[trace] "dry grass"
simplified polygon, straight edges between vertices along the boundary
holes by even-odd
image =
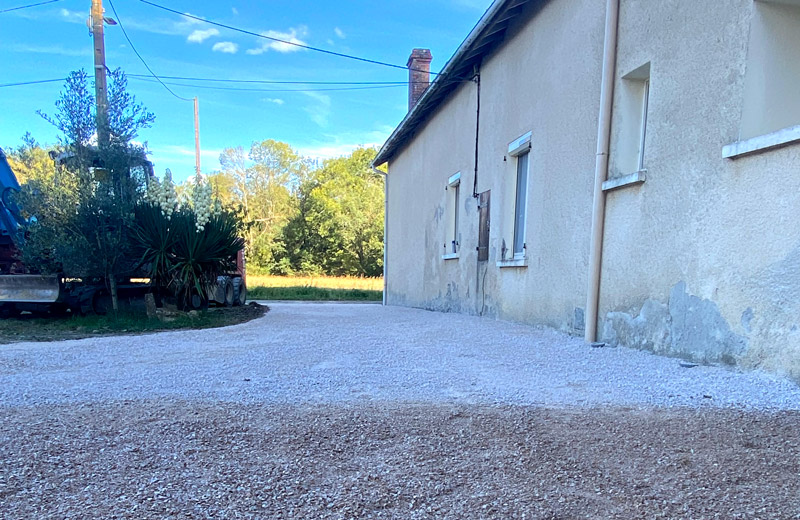
[[[247,280],[248,290],[252,289],[256,287],[310,287],[330,289],[355,289],[375,291],[383,291],[383,279],[379,277],[373,278],[351,277],[309,276],[266,276],[248,275]]]

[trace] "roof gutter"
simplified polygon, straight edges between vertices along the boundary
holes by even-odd
[[[418,114],[422,112],[427,100],[451,81],[449,75],[458,63],[464,58],[483,31],[493,20],[495,16],[513,0],[495,0],[481,18],[467,37],[462,43],[421,97],[413,108],[409,111],[401,122],[395,129],[383,145],[372,163],[373,168],[379,166],[387,162],[393,154],[393,150],[398,144],[398,140],[409,121],[416,119]]]

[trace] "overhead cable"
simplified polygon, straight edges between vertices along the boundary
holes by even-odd
[[[377,89],[392,88],[405,86],[405,84],[374,85],[362,86],[342,87],[295,89],[283,89],[279,88],[275,89],[263,88],[243,88],[203,85],[195,85],[183,83],[178,83],[169,81],[165,82],[158,81],[161,83],[176,86],[182,86],[205,89],[215,90],[238,91],[276,92],[306,92],[337,91],[368,90]],[[136,76],[128,76],[133,79],[147,81],[154,81],[150,78],[145,76],[138,75]]]
[[[48,83],[65,81],[65,78],[58,78],[56,79],[38,80],[22,82],[12,83],[0,84],[0,88],[4,87],[8,87],[28,85]]]
[[[310,81],[292,80],[288,81],[280,80],[254,80],[234,79],[199,77],[167,76],[161,75],[160,78],[164,79],[189,81],[210,82],[241,83],[270,84],[286,84],[319,85],[407,85],[408,81],[375,81],[371,82],[365,81]],[[139,74],[127,74],[128,77],[150,77],[149,75]]]
[[[226,29],[264,39],[313,51],[358,61],[404,70],[412,70],[420,72],[427,72],[433,75],[438,75],[440,73],[417,69],[410,69],[406,66],[375,60],[315,47],[289,40],[274,37],[243,29],[186,13],[164,6],[148,0],[139,0],[141,2],[166,11],[188,18]]]
[[[112,1],[108,0],[114,14],[116,20],[125,38],[133,51],[145,67],[150,73],[152,77],[156,79],[167,91],[179,100],[188,101],[193,101],[193,99],[183,97],[177,94],[164,83],[153,71],[138,51],[129,37],[124,27],[123,23],[116,10]]]
[[[47,0],[47,1],[36,3],[10,8],[0,10],[0,14],[13,11],[25,9],[39,6],[54,3],[62,0]]]

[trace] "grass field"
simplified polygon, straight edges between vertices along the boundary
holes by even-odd
[[[383,278],[376,278],[309,276],[265,276],[247,275],[248,299],[279,300],[328,301],[378,301],[382,300]]]

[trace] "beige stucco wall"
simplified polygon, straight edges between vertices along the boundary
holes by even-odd
[[[797,217],[800,206],[800,143],[729,160],[722,157],[722,147],[749,136],[741,132],[758,124],[743,119],[762,70],[752,65],[751,35],[758,5],[752,0],[672,1],[621,0],[610,170],[612,176],[630,173],[630,143],[625,144],[625,122],[632,114],[623,77],[649,63],[650,90],[644,162],[646,183],[608,192],[602,265],[599,327],[601,340],[698,360],[760,367],[800,378],[800,228]],[[483,64],[478,192],[492,190],[490,262],[479,265],[476,260],[478,204],[471,196],[475,119],[475,84],[465,83],[389,163],[388,303],[488,315],[578,332],[585,301],[605,3],[597,0],[552,0]],[[533,132],[526,235],[527,268],[498,268],[502,239],[509,237],[508,209],[513,206],[514,161],[506,155],[508,144],[527,131]],[[447,178],[459,170],[462,174],[460,226],[462,250],[458,260],[443,260]],[[773,114],[767,114],[767,126],[776,124]]]
[[[478,217],[477,200],[472,198],[475,134],[476,86],[469,82],[460,87],[389,165],[389,198],[387,303],[491,315],[501,318],[549,325],[565,330],[580,328],[585,300],[596,128],[603,34],[604,4],[595,0],[552,0],[532,19],[515,29],[515,36],[483,64],[481,70],[481,108],[478,192],[491,190],[490,262],[477,264]],[[500,268],[496,265],[504,237],[511,248],[507,214],[514,205],[515,159],[507,156],[508,144],[528,131],[532,131],[526,232],[527,268]],[[460,217],[461,251],[457,260],[442,260],[446,226],[446,186],[449,175],[462,172]]]
[[[622,0],[617,78],[650,61],[651,79],[645,159],[646,183],[609,193],[607,203],[601,291],[601,329],[608,340],[702,360],[736,362],[748,366],[759,366],[800,377],[800,298],[800,226],[797,222],[800,195],[800,146],[795,145],[732,160],[722,158],[723,146],[739,140],[746,86],[759,71],[747,71],[747,56],[754,10],[754,0],[674,1]],[[611,154],[613,172],[616,146],[621,146],[617,124]],[[624,89],[616,89],[615,104],[621,106]]]

